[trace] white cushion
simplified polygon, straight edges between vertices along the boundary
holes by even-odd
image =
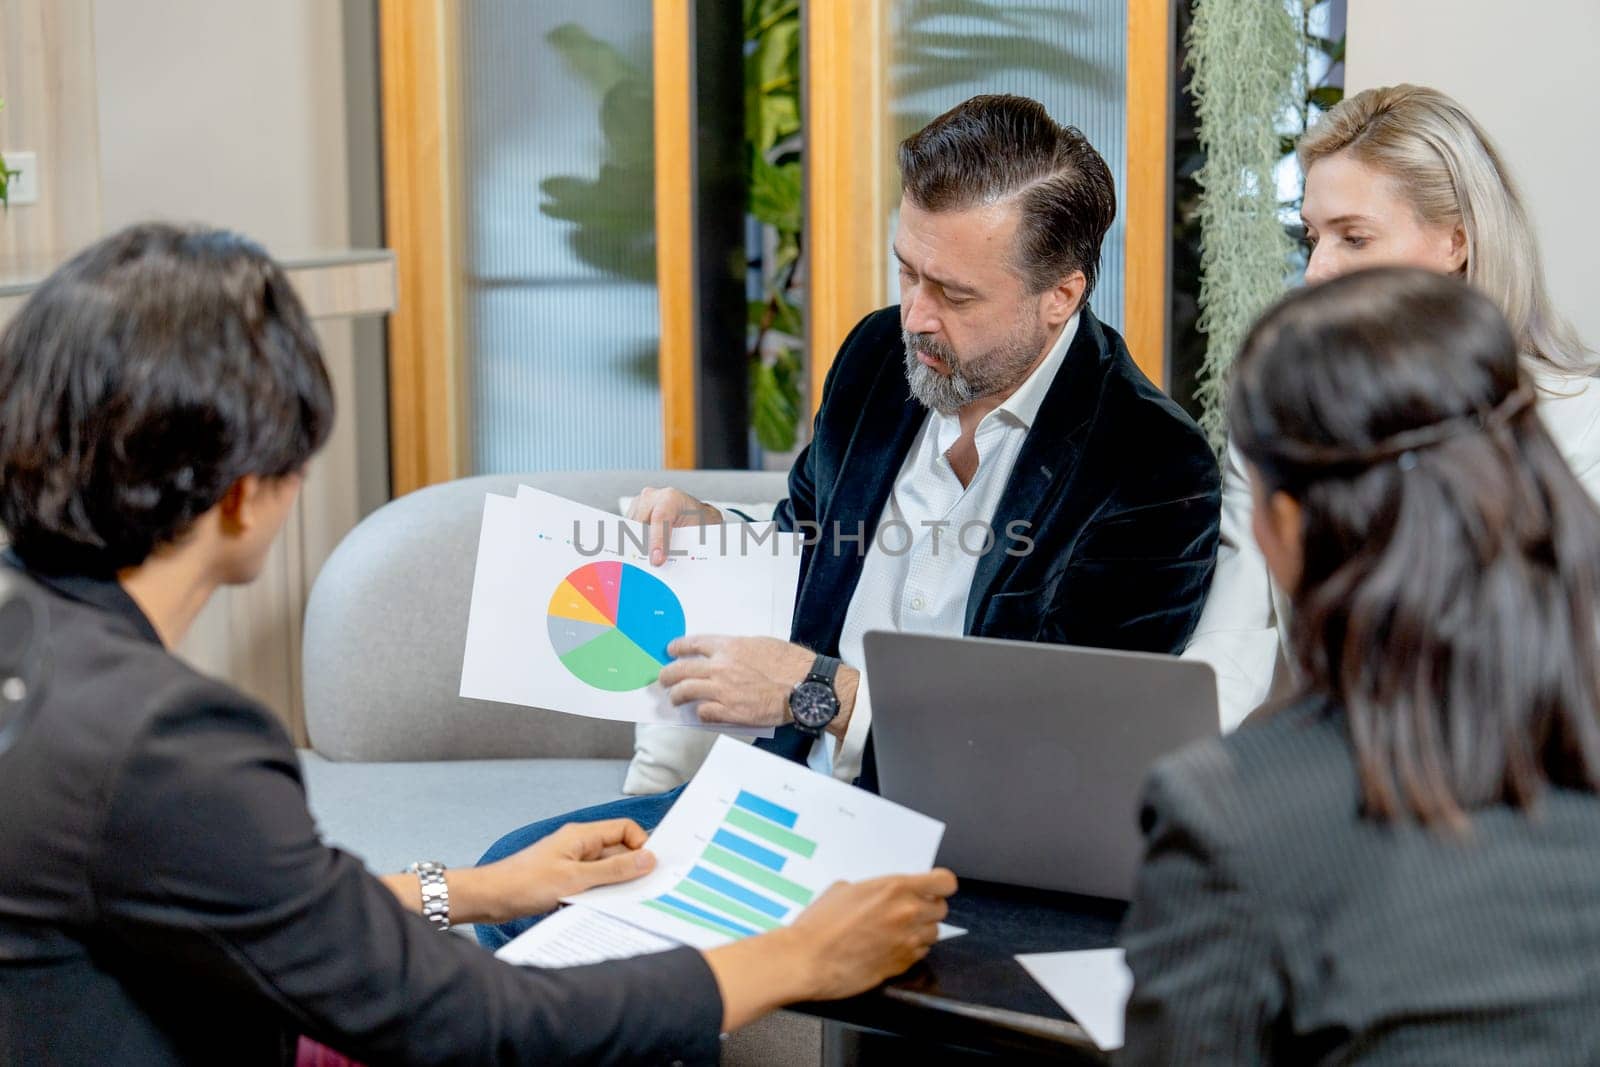
[[[686,783],[697,771],[720,734],[713,730],[655,724],[639,724],[635,729],[635,753],[628,766],[622,792],[632,795],[663,793]],[[735,737],[749,744],[753,739],[746,737]]]

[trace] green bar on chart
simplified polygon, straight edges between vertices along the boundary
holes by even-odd
[[[732,940],[739,936],[721,926],[688,914],[670,906],[653,899],[639,902],[644,906],[651,908],[670,916],[680,921],[689,923],[719,934]]]
[[[816,843],[802,836],[739,808],[731,808],[724,821],[729,825],[743,830],[802,857],[811,859],[816,849]]]
[[[812,891],[759,865],[735,855],[715,845],[709,845],[704,852],[705,861],[802,905],[808,905],[815,895]]]
[[[768,931],[778,929],[780,924],[754,910],[726,898],[721,895],[694,883],[685,881],[679,884],[674,892],[726,914],[730,917]]]

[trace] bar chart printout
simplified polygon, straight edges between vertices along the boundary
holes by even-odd
[[[787,925],[833,882],[929,870],[944,830],[941,823],[752,747],[722,738],[647,845],[657,854],[658,869],[639,881],[590,891],[569,899],[681,942],[708,948]]]
[[[740,790],[698,861],[673,890],[643,903],[667,915],[726,936],[741,937],[776,928],[809,903],[818,892],[783,875],[791,860],[810,860],[816,852],[817,843],[793,831],[798,813],[748,791]]]

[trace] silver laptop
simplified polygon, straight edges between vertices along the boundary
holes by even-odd
[[[864,635],[865,659],[871,690],[873,743],[881,795],[947,823],[938,861],[963,877],[1126,900],[1130,899],[1142,850],[1137,808],[1145,776],[1156,759],[1220,731],[1215,678],[1210,666],[1167,656],[980,638],[954,638],[875,631]]]

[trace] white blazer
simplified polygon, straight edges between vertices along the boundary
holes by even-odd
[[[1230,444],[1225,458],[1218,556],[1210,590],[1197,627],[1183,656],[1210,664],[1217,675],[1222,728],[1227,732],[1237,726],[1248,714],[1290,683],[1287,650],[1287,600],[1272,580],[1252,532],[1253,495],[1243,459]],[[1600,378],[1571,378],[1541,367],[1531,372],[1539,391],[1538,412],[1551,435],[1588,493],[1600,503]]]

